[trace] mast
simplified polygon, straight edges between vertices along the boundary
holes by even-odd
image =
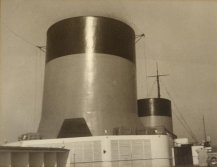
[[[157,88],[158,92],[157,91],[158,94],[158,98],[162,97],[161,96],[160,91],[160,86],[159,77],[158,68],[158,64],[156,62],[157,74],[156,76],[157,80],[157,86],[158,90]]]
[[[203,114],[203,125],[204,131],[204,135],[205,143],[207,140],[207,138],[205,125],[205,119]]]
[[[150,77],[156,77],[157,83],[157,97],[160,98],[161,98],[160,87],[160,77],[164,76],[168,76],[168,74],[160,75],[159,76],[158,68],[158,64],[156,61],[156,66],[157,74],[152,76],[147,76]]]

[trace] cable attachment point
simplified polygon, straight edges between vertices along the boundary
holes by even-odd
[[[144,34],[135,35],[136,38],[135,43],[136,43],[142,39],[144,36],[145,38],[145,34],[143,33]]]
[[[45,53],[46,53],[46,46],[36,46],[38,49]]]

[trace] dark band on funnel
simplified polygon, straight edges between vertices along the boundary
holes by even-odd
[[[135,35],[134,31],[131,27],[124,23],[120,21],[111,18],[99,17],[88,16],[86,17],[78,17],[66,19],[58,22],[49,28],[47,35],[47,52],[46,61],[48,62],[53,59],[63,56],[74,54],[82,53],[86,53],[88,50],[94,53],[101,53],[108,54],[125,58],[135,63]]]
[[[138,115],[139,117],[150,116],[166,116],[170,117],[172,116],[171,109],[171,101],[167,99],[159,98],[149,98],[147,99],[142,99],[138,100]]]

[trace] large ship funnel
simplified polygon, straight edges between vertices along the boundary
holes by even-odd
[[[135,62],[135,34],[132,28],[123,22],[114,19],[103,17],[96,17],[88,16],[86,17],[76,17],[63,20],[56,23],[49,28],[47,35],[47,49],[44,94],[43,101],[43,108],[41,120],[39,127],[39,132],[43,138],[70,137],[79,137],[83,136],[112,134],[113,129],[119,127],[134,128],[143,126],[137,116],[137,108]]]

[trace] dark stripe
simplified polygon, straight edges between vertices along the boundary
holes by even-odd
[[[103,17],[99,17],[88,16],[84,17],[76,17],[63,20],[56,23],[49,28],[47,35],[47,56],[46,60],[47,62],[53,59],[63,56],[71,54],[83,53],[87,52],[89,43],[92,47],[90,52],[99,53],[111,54],[113,55],[122,57],[134,62],[135,62],[135,34],[132,28],[126,24],[120,21],[114,19]]]
[[[170,117],[172,116],[171,111],[171,104],[170,100],[161,98],[150,98],[148,99],[142,99],[138,100],[138,113],[139,117],[148,116],[166,116]]]

